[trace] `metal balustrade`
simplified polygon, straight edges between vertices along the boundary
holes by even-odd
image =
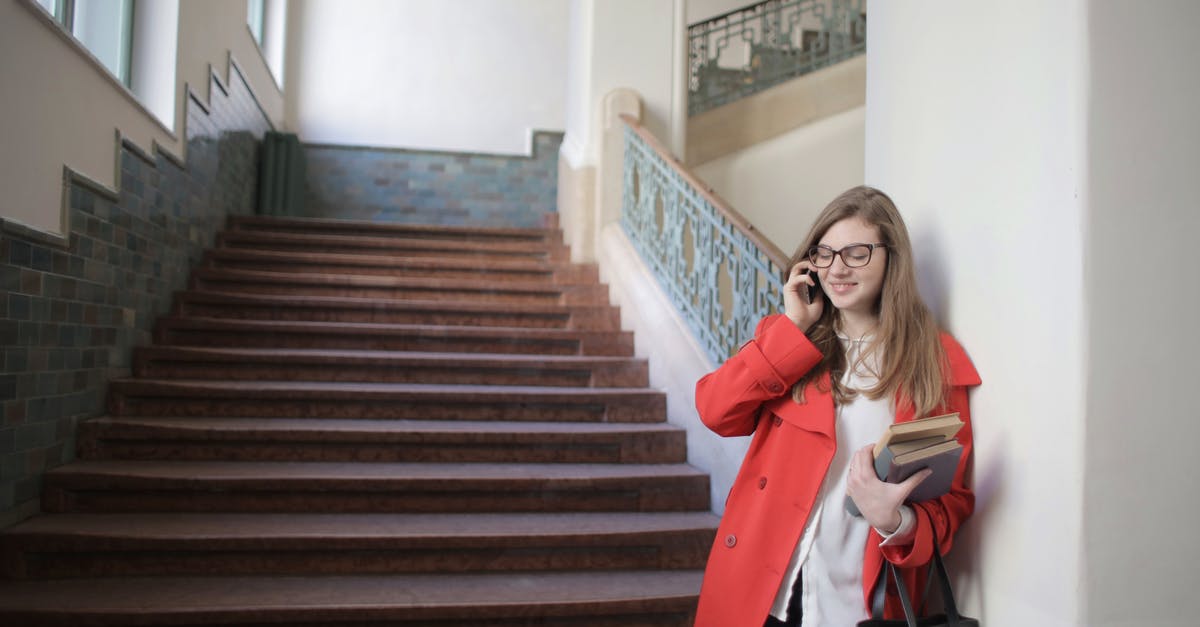
[[[768,88],[777,84],[864,53],[866,46],[866,25],[865,0],[767,0],[726,13],[689,27],[689,115],[694,115]]]
[[[626,123],[621,226],[644,261],[648,265],[714,363],[721,363],[753,335],[755,324],[765,315],[782,310],[782,288],[789,262],[788,257],[684,167],[632,117],[621,116]]]

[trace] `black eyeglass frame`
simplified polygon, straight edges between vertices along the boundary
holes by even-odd
[[[890,248],[886,243],[851,243],[837,250],[825,245],[815,245],[808,250],[805,256],[814,267],[821,268],[827,268],[832,266],[834,258],[840,257],[843,263],[846,267],[855,268],[868,266],[873,256],[873,253],[876,248]],[[868,248],[868,253],[866,261],[859,265],[852,265],[843,254],[843,251],[860,246],[864,246]],[[828,264],[824,265],[820,265],[814,257],[819,248],[832,253]]]

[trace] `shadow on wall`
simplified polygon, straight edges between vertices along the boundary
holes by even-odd
[[[556,212],[558,153],[563,133],[538,131],[534,135],[532,157],[326,145],[305,145],[307,188],[305,216],[385,222],[455,226],[488,226],[526,228],[543,227],[546,214]]]
[[[986,616],[979,573],[985,570],[979,560],[983,555],[983,529],[1003,489],[1002,479],[1007,471],[1007,455],[1003,439],[999,439],[985,424],[982,429],[973,419],[973,432],[976,448],[967,480],[975,493],[975,509],[973,514],[959,530],[955,539],[955,547],[946,558],[947,566],[954,579],[954,588],[960,608],[972,615]],[[930,228],[910,233],[915,254],[915,270],[920,293],[941,327],[945,329],[953,328],[948,305],[948,289],[947,256],[938,230]],[[979,466],[978,447],[982,430],[988,449],[984,458],[986,466]],[[971,346],[963,344],[969,355]]]

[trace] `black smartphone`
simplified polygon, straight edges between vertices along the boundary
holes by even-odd
[[[818,274],[814,271],[810,270],[807,274],[811,279],[813,283],[810,287],[809,285],[805,293],[806,297],[806,302],[810,304],[816,299],[819,292],[818,281]]]

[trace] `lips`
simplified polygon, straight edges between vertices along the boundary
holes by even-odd
[[[835,294],[843,294],[847,293],[857,286],[857,283],[847,282],[827,282],[826,287]]]

